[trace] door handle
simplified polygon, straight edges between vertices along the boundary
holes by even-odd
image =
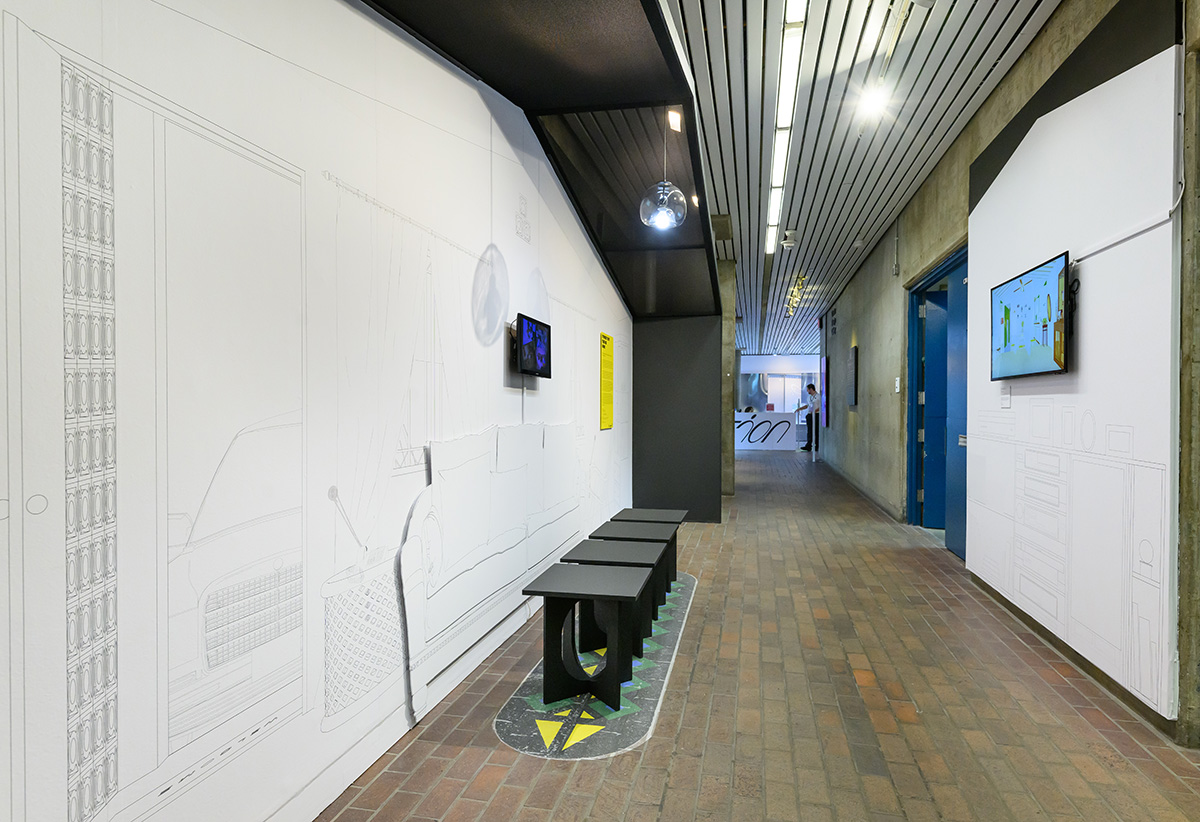
[[[963,447],[967,447],[967,436],[964,434],[960,434],[958,438],[958,442],[959,446]]]

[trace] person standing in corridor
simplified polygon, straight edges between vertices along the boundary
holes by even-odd
[[[797,410],[806,412],[805,417],[807,433],[807,443],[799,450],[807,452],[811,451],[816,447],[819,451],[819,433],[816,428],[819,422],[820,396],[813,383],[809,383],[806,388],[808,396],[806,404],[799,406]]]

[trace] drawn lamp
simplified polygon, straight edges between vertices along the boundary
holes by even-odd
[[[687,200],[680,188],[666,179],[667,159],[667,140],[668,130],[664,127],[664,146],[663,179],[646,190],[640,202],[639,215],[644,224],[660,230],[668,230],[677,227],[685,220],[687,211]],[[668,110],[668,128],[677,132],[681,131],[681,112],[674,110]]]

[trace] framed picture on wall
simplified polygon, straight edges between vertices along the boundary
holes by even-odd
[[[851,346],[849,350],[847,366],[847,389],[848,405],[852,407],[857,405],[857,386],[858,364],[858,346]]]

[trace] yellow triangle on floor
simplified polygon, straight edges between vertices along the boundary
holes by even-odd
[[[606,648],[600,648],[595,651],[595,653],[602,657],[606,655]]]
[[[602,725],[593,725],[577,724],[572,730],[568,739],[563,747],[564,750],[579,742],[584,740],[605,727]]]
[[[554,713],[555,716],[569,716],[572,710],[568,709]]]
[[[594,717],[589,713],[585,711],[584,710],[581,714],[582,718],[589,719],[594,719]]]
[[[563,723],[546,720],[535,720],[546,748],[548,750],[557,734]]]
[[[590,677],[599,665],[593,665],[588,667],[582,668]]]

